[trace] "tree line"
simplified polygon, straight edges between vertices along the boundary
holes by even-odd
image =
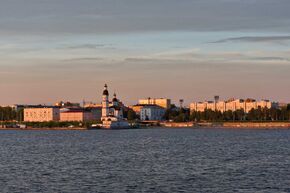
[[[0,107],[0,121],[23,121],[23,109],[19,110],[18,111],[11,107]]]
[[[173,107],[167,110],[163,118],[168,121],[171,120],[175,122],[198,121],[290,121],[290,103],[286,107],[278,108],[280,109],[274,108],[262,108],[260,107],[256,109],[252,109],[247,113],[242,109],[234,111],[229,110],[224,112],[218,111],[214,111],[206,108],[204,112],[196,111],[192,111],[191,113],[189,109],[179,108]]]

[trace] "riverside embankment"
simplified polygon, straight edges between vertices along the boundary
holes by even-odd
[[[258,128],[265,129],[290,129],[290,122],[184,122],[180,123],[174,122],[164,122],[159,124],[161,125],[159,126],[170,128],[185,128],[183,127],[192,128],[239,128],[243,128],[250,129],[248,128],[260,129]]]
[[[17,127],[2,127],[0,124],[0,130],[88,130],[87,128],[83,127],[27,127],[23,128]]]
[[[139,127],[132,128],[130,129],[147,128],[153,128],[151,127],[158,128],[200,128],[198,129],[207,128],[215,128],[236,129],[236,128],[243,129],[290,129],[290,122],[180,122],[154,122],[154,124],[143,124],[139,125]],[[16,127],[4,127],[0,125],[0,130],[91,130],[85,127],[26,127],[22,128]]]

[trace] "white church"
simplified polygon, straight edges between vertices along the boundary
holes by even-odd
[[[102,128],[111,129],[116,129],[129,128],[129,124],[128,124],[127,120],[124,119],[123,114],[123,110],[121,107],[120,102],[117,98],[115,93],[113,98],[112,101],[109,101],[109,97],[108,86],[105,84],[103,92],[102,101],[102,115],[101,119],[102,123]]]

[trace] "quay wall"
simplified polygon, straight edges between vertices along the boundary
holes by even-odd
[[[161,121],[160,126],[164,127],[175,128],[187,127],[198,128],[263,128],[283,128],[290,129],[290,122],[200,122],[196,123],[192,122],[184,122],[180,123],[172,122],[162,122]]]
[[[290,122],[225,122],[224,124],[223,122],[223,127],[228,128],[289,128],[290,130]]]

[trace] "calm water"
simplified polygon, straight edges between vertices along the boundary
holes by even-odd
[[[97,131],[0,131],[0,192],[65,192],[69,193],[82,192],[187,192],[290,192],[290,130],[218,130],[170,129],[143,129],[145,130]]]

